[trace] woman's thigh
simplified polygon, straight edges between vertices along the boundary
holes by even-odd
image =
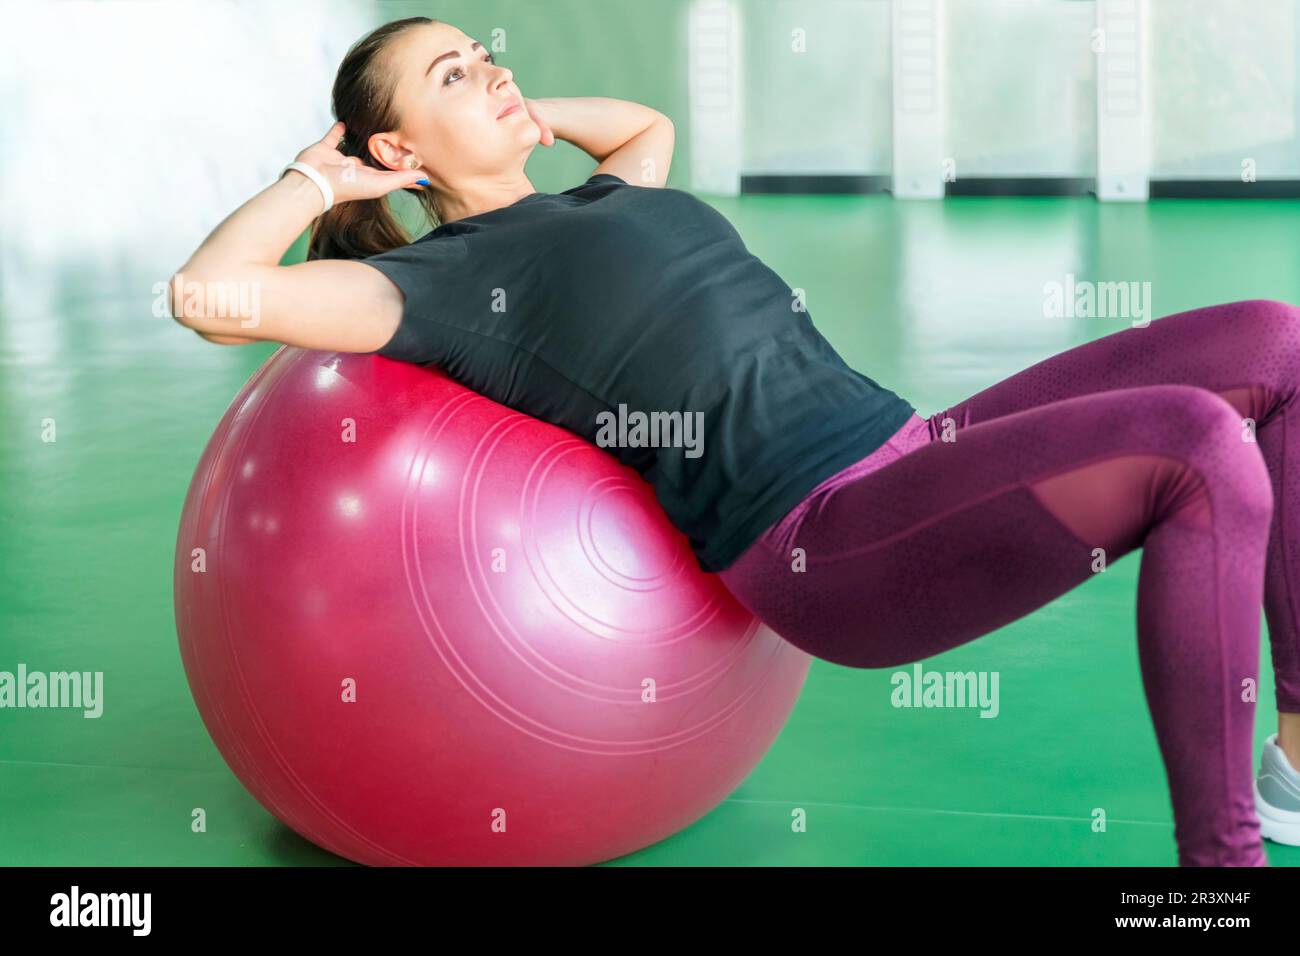
[[[990,386],[954,406],[929,417],[936,436],[1008,414],[1059,400],[1108,390],[1165,384],[1189,385],[1215,392],[1235,407],[1241,415],[1258,422],[1295,392],[1300,376],[1300,307],[1279,301],[1260,299],[1214,305],[1165,316],[1142,327],[1131,327],[1059,353]]]
[[[1209,391],[1185,386],[1153,386],[1078,396],[966,426],[951,440],[932,440],[874,471],[836,487],[799,510],[798,519],[763,537],[721,576],[731,591],[783,637],[818,657],[851,666],[886,667],[930,657],[1004,625],[1055,599],[1137,546],[1153,522],[1178,519],[1204,536],[1206,514],[1243,528],[1266,527],[1273,500],[1258,446],[1240,441],[1238,415],[1226,401]],[[1061,495],[1049,508],[1040,489],[1091,468],[1082,498]],[[1240,564],[1252,566],[1257,555],[1243,553]],[[1115,508],[1093,508],[1099,495]]]

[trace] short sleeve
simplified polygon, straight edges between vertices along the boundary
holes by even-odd
[[[427,236],[406,245],[358,260],[382,273],[401,291],[404,299],[402,314],[398,327],[388,342],[380,348],[368,353],[398,360],[422,364],[438,360],[438,344],[430,335],[437,327],[434,321],[447,300],[452,270],[463,266],[465,255],[464,240],[455,234],[436,237]]]
[[[628,185],[625,180],[613,174],[607,173],[594,174],[585,182],[564,192],[567,195],[579,194],[583,191],[599,186],[622,185]]]

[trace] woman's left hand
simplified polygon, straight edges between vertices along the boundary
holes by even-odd
[[[537,101],[524,97],[523,102],[529,115],[539,128],[541,135],[539,142],[544,146],[552,146],[555,141],[555,137],[550,127],[542,117],[540,106]]]

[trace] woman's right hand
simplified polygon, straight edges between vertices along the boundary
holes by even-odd
[[[346,156],[337,148],[345,132],[344,124],[340,121],[334,124],[320,141],[301,151],[295,159],[311,166],[326,177],[333,191],[336,205],[347,201],[382,197],[395,190],[416,186],[426,175],[420,170],[401,171],[379,170],[365,164],[355,157]]]

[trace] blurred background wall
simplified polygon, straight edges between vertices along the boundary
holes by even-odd
[[[936,154],[924,163],[951,159],[958,178],[1072,178],[1086,182],[1097,174],[1098,132],[1096,27],[1100,7],[1142,11],[1150,150],[1145,174],[1155,179],[1237,182],[1248,159],[1261,182],[1300,183],[1300,75],[1295,68],[1300,26],[1297,0],[874,0],[445,0],[436,3],[351,0],[90,2],[46,2],[8,6],[0,39],[0,189],[0,304],[11,323],[27,310],[39,314],[72,288],[66,270],[111,275],[146,264],[152,275],[167,276],[223,216],[273,180],[285,163],[330,126],[329,94],[334,72],[348,46],[374,24],[416,14],[446,19],[497,47],[527,96],[603,95],[640,101],[675,117],[679,148],[668,184],[706,194],[735,194],[744,177],[765,177],[781,191],[835,191],[846,177],[872,177],[889,186],[898,130],[892,23],[900,8],[927,10],[936,26]],[[556,192],[582,181],[593,162],[563,142],[535,153],[528,170],[539,190]],[[690,73],[721,69],[724,109],[706,110]],[[724,28],[701,41],[701,10]]]

